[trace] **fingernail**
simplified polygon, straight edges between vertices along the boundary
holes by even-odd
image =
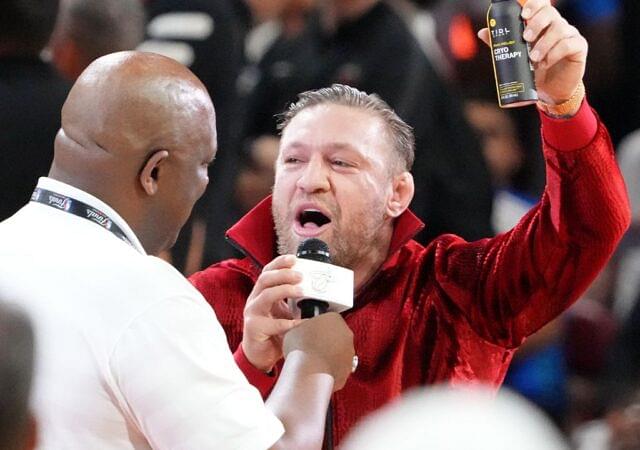
[[[521,16],[523,19],[527,19],[529,18],[531,14],[531,10],[528,8],[524,8],[522,11]]]
[[[540,55],[538,51],[537,50],[533,50],[530,54],[530,59],[537,62],[539,59]]]
[[[529,29],[528,29],[524,31],[523,35],[524,39],[528,41],[532,40],[533,36],[533,31],[532,31]]]
[[[303,274],[301,272],[295,271],[294,272],[294,278],[299,281],[301,281],[303,278]]]

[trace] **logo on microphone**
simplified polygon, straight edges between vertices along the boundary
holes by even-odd
[[[332,278],[330,271],[315,271],[310,273],[311,285],[312,289],[320,293],[326,293]]]

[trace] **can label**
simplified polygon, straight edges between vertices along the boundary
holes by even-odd
[[[529,59],[529,46],[522,36],[524,25],[520,17],[521,8],[517,1],[513,0],[491,4],[487,16],[487,22],[490,33],[490,40],[494,72],[499,103],[501,107],[509,107],[522,106],[534,103],[538,100],[534,79],[534,69]]]

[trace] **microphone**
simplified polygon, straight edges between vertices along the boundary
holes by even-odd
[[[299,258],[316,261],[322,263],[331,264],[330,252],[327,244],[322,240],[315,238],[310,238],[301,242],[295,255]],[[327,312],[329,308],[329,303],[325,301],[311,298],[304,298],[297,301],[297,306],[301,309],[301,318],[311,318]]]
[[[311,318],[329,311],[341,312],[353,307],[353,271],[332,264],[328,245],[322,240],[315,238],[310,238],[301,242],[296,253],[298,260],[293,268],[304,275],[301,284],[303,295],[300,299],[289,299],[289,305],[292,311],[295,304],[301,311],[302,319]],[[333,450],[333,418],[331,401],[327,409],[325,425],[325,434],[322,448],[326,450]]]
[[[310,318],[329,311],[341,312],[353,307],[353,272],[348,269],[331,264],[331,259],[328,245],[320,239],[310,238],[301,242],[295,255],[299,258],[293,268],[303,274],[303,280],[301,284],[303,296],[296,299],[290,299],[290,307],[296,305],[301,311],[301,318]]]

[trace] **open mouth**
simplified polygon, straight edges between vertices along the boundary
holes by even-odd
[[[319,234],[324,230],[325,226],[331,223],[331,219],[324,213],[316,209],[302,209],[298,214],[296,218],[296,232],[301,235],[308,236],[313,236]]]

